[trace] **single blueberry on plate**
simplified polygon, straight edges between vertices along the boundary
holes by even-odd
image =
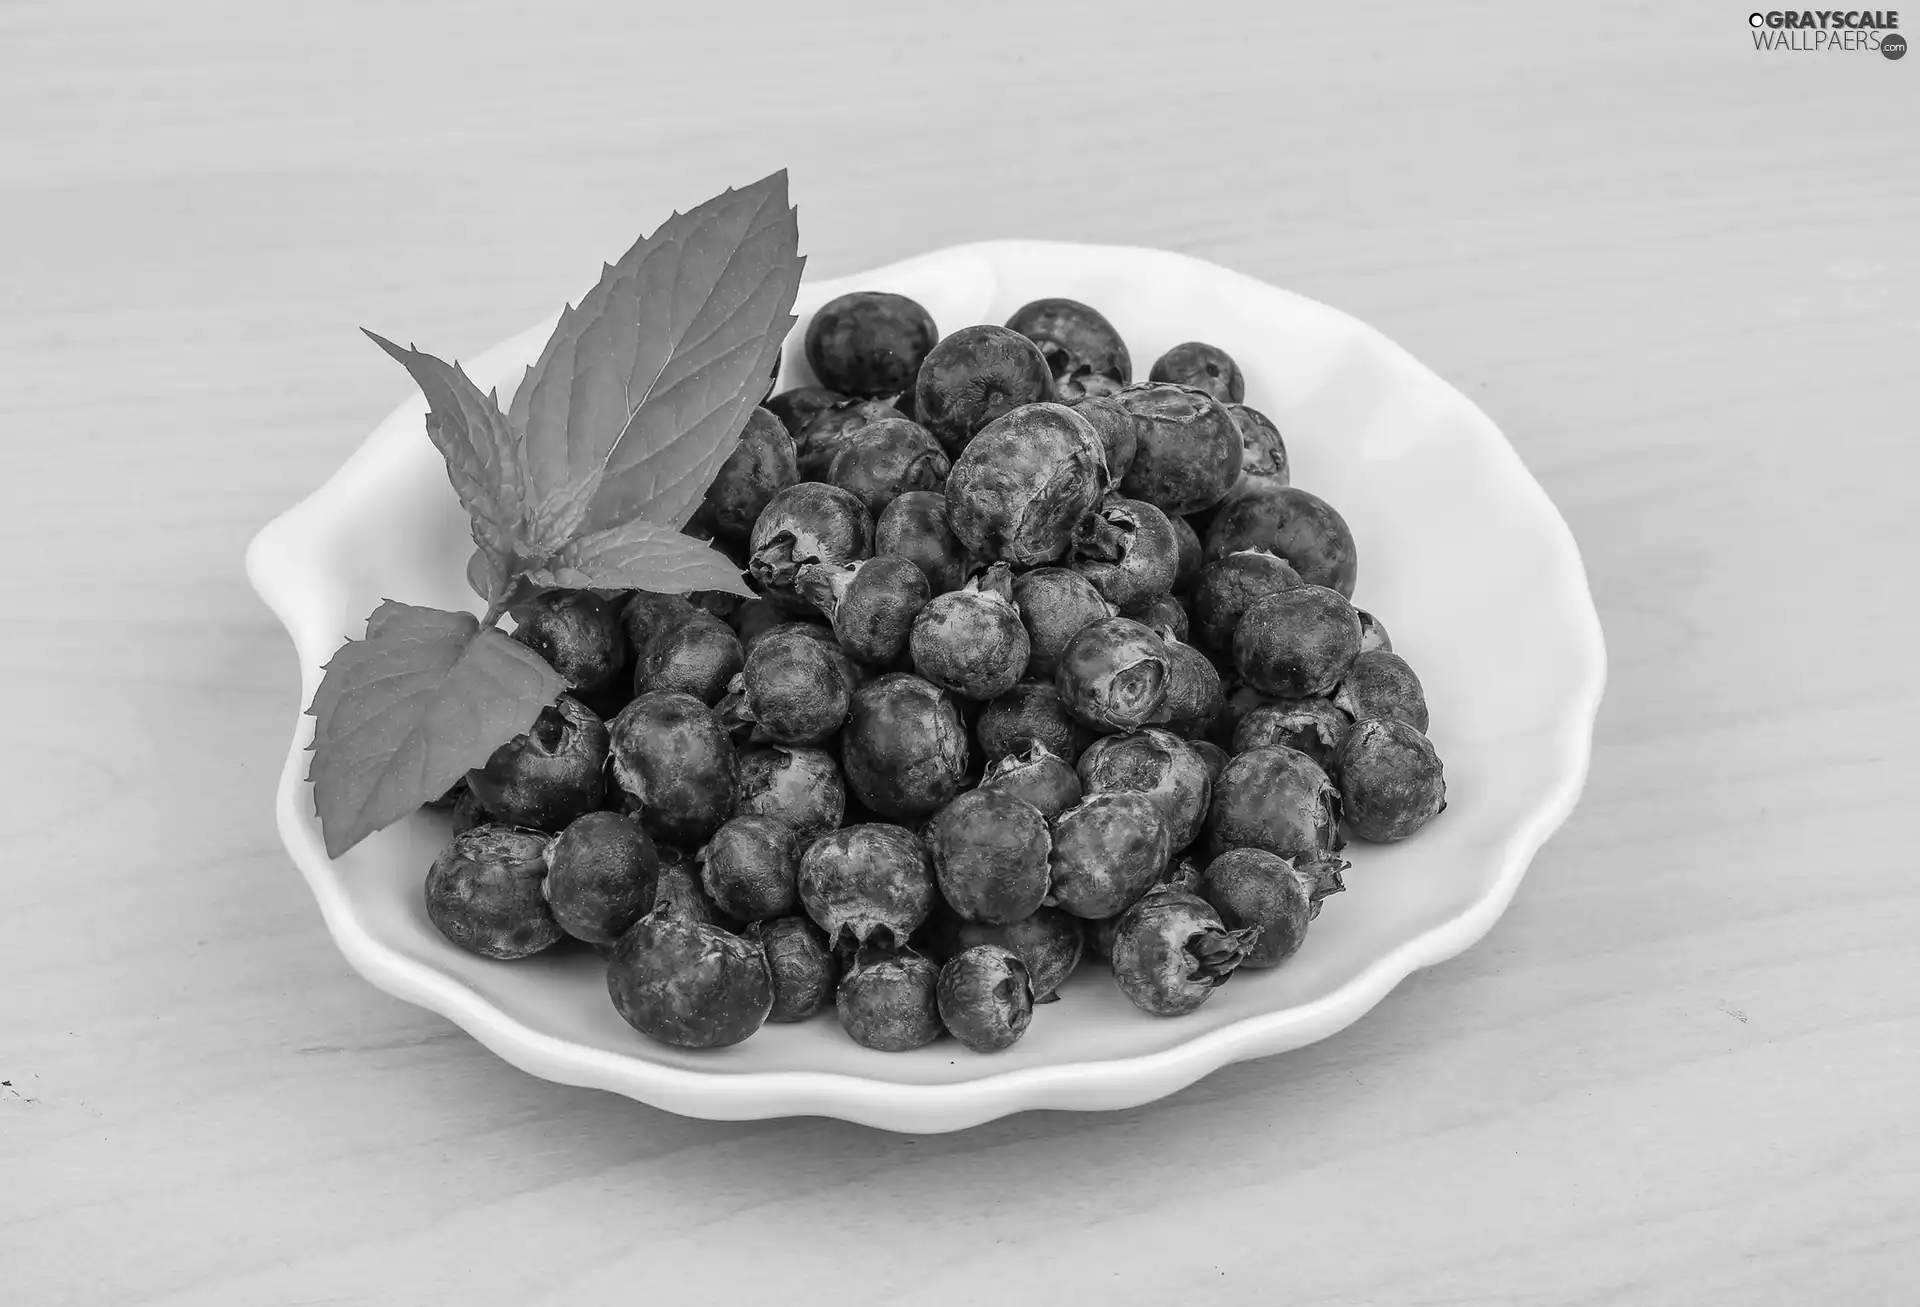
[[[609,945],[655,904],[661,862],[652,842],[636,823],[618,812],[602,811],[583,815],[568,825],[552,842],[546,854],[549,869],[544,888],[553,917],[566,933],[587,943]]]
[[[563,694],[555,705],[543,709],[530,730],[496,749],[483,767],[468,772],[467,780],[474,797],[497,822],[555,832],[576,818],[601,807],[605,796],[604,768],[609,750],[609,728],[573,697]]]
[[[793,828],[772,817],[749,814],[734,816],[722,825],[695,857],[701,868],[701,883],[708,896],[720,910],[738,921],[753,922],[788,915],[798,910],[796,840]]]
[[[1099,731],[1126,731],[1148,724],[1164,711],[1167,697],[1169,666],[1165,645],[1159,635],[1141,624],[1122,617],[1109,617],[1085,625],[1070,639],[1060,659],[1054,682],[1063,704],[1074,718]]]
[[[615,1008],[628,1023],[643,1034],[662,1043],[681,1048],[719,1048],[739,1043],[759,1029],[771,1012],[774,996],[766,955],[760,945],[664,905],[641,918],[618,940],[608,961],[607,984]]]
[[[996,564],[960,589],[934,597],[914,619],[909,642],[914,669],[926,681],[969,699],[989,700],[1009,690],[1020,678],[1030,659],[1030,641],[1015,603],[1010,569],[1004,564]]]
[[[1284,963],[1298,951],[1324,898],[1345,889],[1342,873],[1349,864],[1337,858],[1290,860],[1260,849],[1244,848],[1225,852],[1206,866],[1197,891],[1216,911],[1228,929],[1258,928],[1259,935],[1248,949],[1241,965],[1269,969]]]
[[[815,839],[802,853],[796,874],[799,899],[808,916],[821,927],[833,947],[902,946],[931,913],[937,898],[937,883],[926,846],[911,830],[891,824],[873,823],[844,827]]]
[[[1245,683],[1275,698],[1306,698],[1327,695],[1339,685],[1359,655],[1360,627],[1355,609],[1336,590],[1311,584],[1264,595],[1246,609],[1235,629],[1232,645],[1234,665]]]
[[[738,790],[735,750],[718,715],[694,696],[670,692],[654,692],[639,696],[610,723],[612,773],[621,790],[635,801],[641,826],[654,838],[679,847],[694,848],[711,836],[733,812]]]
[[[1060,560],[1071,547],[1074,527],[1105,497],[1109,484],[1104,448],[1091,425],[1073,409],[1049,402],[1017,407],[979,431],[954,462],[945,487],[950,529],[975,557],[987,561],[1001,560],[1024,567]]]
[[[887,673],[864,684],[854,694],[850,716],[841,734],[841,763],[850,794],[872,812],[894,821],[928,817],[958,794],[967,778],[968,752],[966,728],[952,697],[920,677],[905,673]]]
[[[938,438],[951,454],[959,454],[978,432],[1012,409],[1053,398],[1051,372],[1038,347],[1024,336],[1003,326],[977,325],[960,329],[939,341],[921,364],[914,387],[913,411],[917,420]]]
[[[1152,382],[1127,388],[1117,399],[1136,419],[1136,453],[1118,488],[1122,495],[1154,504],[1170,517],[1199,512],[1219,504],[1238,481],[1242,467],[1242,441],[1237,427],[1221,402],[1202,390],[1166,383]]]
[[[1394,842],[1411,837],[1446,809],[1446,788],[1442,763],[1430,739],[1401,719],[1375,718],[1356,722],[1334,758],[1334,772],[1339,778],[1343,814],[1355,835],[1371,842]]]
[[[810,367],[823,385],[850,395],[866,397],[893,396],[912,386],[924,360],[939,338],[933,318],[923,306],[906,296],[890,292],[861,291],[845,294],[823,305],[809,321],[804,338],[804,352]]]
[[[1196,894],[1170,886],[1157,886],[1126,911],[1115,927],[1111,947],[1111,964],[1120,989],[1133,1004],[1153,1016],[1177,1016],[1195,1011],[1239,967],[1260,933],[1258,928],[1228,930],[1214,909]]]
[[[862,950],[837,988],[836,1007],[843,1028],[858,1045],[879,1051],[905,1052],[937,1041],[943,1030],[937,1003],[939,967],[929,959],[907,951]]]
[[[838,967],[824,935],[810,920],[795,915],[754,922],[745,933],[748,939],[759,943],[764,951],[775,997],[767,1018],[768,1023],[792,1023],[806,1020],[827,1007],[833,1000],[838,978]]]
[[[1339,850],[1343,842],[1339,834],[1341,798],[1327,772],[1303,752],[1287,748],[1264,745],[1233,757],[1213,786],[1205,834],[1207,855],[1212,858],[1234,848],[1257,847],[1287,858],[1314,859]]]
[[[1011,950],[991,944],[979,944],[963,950],[940,968],[937,984],[937,1007],[943,1026],[972,1052],[995,1052],[1009,1047],[1023,1035],[1031,1022],[1035,1000],[1030,972],[1024,961]]]
[[[1238,365],[1226,351],[1204,342],[1190,341],[1174,346],[1154,362],[1149,373],[1149,381],[1176,384],[1203,390],[1222,403],[1239,403],[1245,399],[1245,382]]]
[[[863,559],[871,554],[873,533],[872,517],[859,499],[839,487],[808,481],[786,488],[775,495],[757,521],[751,534],[748,572],[763,595],[788,613],[810,615],[813,608],[795,587],[800,569],[809,564],[835,565]]]
[[[432,864],[425,881],[425,900],[429,918],[444,937],[467,951],[496,960],[512,960],[531,956],[560,942],[565,933],[552,914],[542,889],[547,873],[547,837],[537,832],[504,825],[481,825],[456,836]]]
[[[535,651],[566,681],[570,690],[589,690],[604,684],[621,669],[627,659],[627,640],[621,623],[619,606],[586,590],[558,591],[543,592],[514,611],[516,626],[511,637]]]

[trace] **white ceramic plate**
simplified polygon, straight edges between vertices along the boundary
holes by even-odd
[[[1534,853],[1570,812],[1584,783],[1604,673],[1603,639],[1574,539],[1550,500],[1485,413],[1381,334],[1337,310],[1190,257],[1145,249],[1001,241],[948,249],[846,279],[802,285],[781,386],[811,382],[800,346],[811,311],[853,289],[898,290],[924,303],[943,330],[1004,319],[1028,299],[1061,294],[1098,306],[1124,334],[1140,374],[1170,345],[1197,337],[1226,348],[1243,366],[1248,402],[1273,417],[1287,441],[1295,483],[1330,500],[1352,525],[1361,558],[1355,602],[1380,616],[1424,683],[1449,786],[1449,810],[1413,840],[1397,846],[1352,845],[1348,892],[1329,901],[1300,953],[1279,970],[1240,973],[1193,1016],[1157,1020],[1130,1007],[1099,964],[1088,961],[1010,1051],[981,1057],[945,1040],[909,1054],[882,1054],[853,1045],[830,1015],[795,1026],[769,1026],[732,1049],[692,1053],[652,1044],[625,1025],[608,1001],[602,963],[589,953],[503,964],[464,953],[438,935],[423,910],[423,875],[447,837],[446,817],[421,813],[364,841],[337,862],[326,858],[305,774],[313,719],[297,715],[277,798],[278,827],[345,957],[379,988],[448,1017],[520,1069],[560,1082],[612,1090],[680,1114],[722,1120],[817,1114],[905,1132],[951,1131],[1026,1109],[1102,1110],[1133,1106],[1176,1091],[1223,1065],[1320,1040],[1360,1017],[1410,971],[1455,956],[1478,940],[1504,910]],[[247,552],[249,579],[292,635],[303,672],[299,711],[311,700],[325,662],[382,598],[479,611],[462,572],[471,547],[463,513],[423,428],[424,401],[417,393],[385,420],[327,484],[262,530]],[[546,321],[467,365],[476,382],[508,393],[555,325]]]

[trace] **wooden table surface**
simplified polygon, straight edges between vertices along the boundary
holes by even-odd
[[[1099,5],[975,3],[938,18],[879,3],[823,28],[808,6],[469,4],[14,4],[0,5],[1,814],[11,835],[0,965],[0,1300],[16,1304],[549,1303],[1069,1301],[1351,1304],[1911,1303],[1920,1262],[1920,868],[1916,868],[1915,365],[1920,359],[1920,58],[1755,52],[1743,9],[1502,4],[1176,7],[1136,26]],[[344,965],[274,834],[269,805],[298,691],[290,646],[242,580],[249,535],[326,476],[406,389],[359,325],[467,358],[552,311],[669,208],[788,166],[814,275],[837,275],[958,240],[1021,234],[1163,246],[1199,254],[1343,307],[1393,335],[1489,410],[1563,509],[1583,547],[1612,655],[1588,793],[1481,946],[1406,983],[1359,1024],[1313,1048],[1225,1071],[1162,1103],[1111,1115],[1029,1114],[949,1137],[905,1138],[826,1121],[708,1124],[523,1076],[441,1019],[379,994]]]

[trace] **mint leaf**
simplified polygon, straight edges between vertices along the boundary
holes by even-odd
[[[525,577],[531,585],[555,588],[612,590],[647,589],[662,593],[683,593],[695,590],[715,590],[752,597],[753,593],[742,581],[739,569],[724,555],[702,542],[672,529],[637,519],[626,524],[572,539],[543,566],[530,570]]]
[[[519,439],[494,394],[482,393],[460,367],[411,348],[403,348],[368,330],[368,337],[404,366],[421,389],[430,407],[426,422],[428,435],[446,462],[449,478],[471,519],[473,540],[484,551],[495,575],[504,581],[522,536],[527,487]]]
[[[495,749],[530,728],[540,712],[563,692],[565,683],[535,652],[465,613],[452,613],[385,601],[369,619],[366,639],[347,642],[330,661],[308,712],[317,719],[310,776],[328,855],[337,858],[374,831],[386,827],[441,794],[470,769],[483,765]]]
[[[804,264],[783,171],[670,218],[610,267],[576,309],[569,309],[514,397],[511,417],[524,424],[524,458],[535,549],[546,552],[571,535],[597,533],[643,518],[670,528],[684,525],[737,440],[795,317],[790,313]]]

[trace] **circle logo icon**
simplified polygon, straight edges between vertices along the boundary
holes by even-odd
[[[1880,48],[1884,57],[1890,60],[1897,60],[1905,55],[1907,48],[1907,43],[1904,37],[1898,34],[1893,34],[1882,38]]]
[[[1750,14],[1749,19],[1750,27],[1755,28],[1759,28],[1765,25],[1765,19],[1763,14],[1757,12]]]

